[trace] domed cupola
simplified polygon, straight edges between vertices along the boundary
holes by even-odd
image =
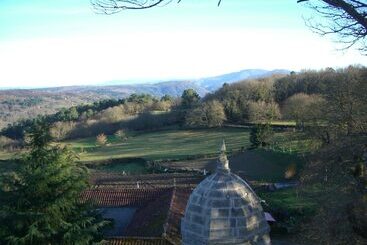
[[[217,167],[216,172],[205,179],[196,187],[190,196],[186,208],[181,224],[182,244],[187,245],[199,245],[214,244],[219,245],[223,244],[250,245],[254,244],[258,245],[262,244],[267,245],[271,244],[270,239],[268,234],[270,230],[258,197],[246,182],[238,176],[230,172],[229,163],[225,152],[226,148],[224,141],[223,141]]]

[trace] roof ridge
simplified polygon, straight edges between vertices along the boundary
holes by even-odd
[[[169,224],[168,224],[171,213],[171,210],[173,206],[174,199],[176,195],[176,187],[174,187],[172,191],[172,194],[169,207],[167,215],[165,222],[163,226],[163,237],[167,238],[167,229]]]

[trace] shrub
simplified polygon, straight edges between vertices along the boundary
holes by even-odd
[[[270,125],[271,124],[257,124],[256,126],[251,129],[250,136],[250,142],[252,143],[252,147],[256,148],[260,147],[264,147],[270,145],[274,133]]]
[[[102,146],[107,144],[107,138],[105,134],[103,133],[102,133],[96,136],[96,144]]]
[[[121,139],[125,139],[127,137],[126,134],[126,130],[120,129],[116,131],[114,135],[118,138]]]

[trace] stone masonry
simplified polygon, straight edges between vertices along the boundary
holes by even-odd
[[[184,245],[230,244],[257,245],[267,245],[271,244],[270,239],[268,234],[270,229],[265,219],[265,216],[258,197],[246,182],[238,176],[230,172],[228,161],[225,152],[225,144],[223,142],[216,172],[201,182],[192,193],[189,199],[181,225],[182,241]]]

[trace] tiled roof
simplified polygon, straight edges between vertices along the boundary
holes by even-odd
[[[117,186],[127,188],[136,188],[138,184],[142,188],[166,188],[175,186],[178,187],[195,187],[198,183],[202,181],[205,176],[197,174],[183,173],[171,173],[139,175],[123,175],[119,173],[113,173],[99,172],[95,171],[92,175],[90,180],[91,184],[98,187],[99,185],[106,186]]]
[[[180,225],[181,219],[185,210],[186,204],[192,190],[192,188],[162,188],[156,189],[150,188],[144,189],[130,188],[126,189],[115,186],[115,188],[99,186],[98,188],[89,189],[82,194],[82,201],[90,200],[100,207],[108,207],[137,206],[141,207],[134,216],[132,221],[126,229],[126,236],[153,237],[159,237],[165,234],[168,240],[175,244],[180,244]],[[110,240],[108,244],[134,244],[136,243],[117,243],[123,240],[119,239]],[[140,243],[142,242],[156,242],[156,240],[149,239],[146,241],[143,239],[137,240],[138,244],[152,244],[150,243]],[[129,242],[131,242],[135,239],[130,238]],[[155,245],[160,243],[151,243]]]
[[[164,234],[164,229],[168,214],[169,207],[173,189],[171,188],[154,200],[153,200],[148,203],[143,207],[137,210],[131,222],[128,226],[126,230],[125,235],[129,236],[150,237],[160,237]]]
[[[107,240],[106,245],[171,245],[171,243],[166,240],[162,238],[145,238],[133,237],[131,238],[116,238]]]
[[[181,218],[183,217],[188,199],[193,189],[189,188],[176,188],[173,192],[169,210],[168,209],[168,214],[166,226],[166,231],[167,239],[168,239],[174,244],[181,244],[181,232],[180,234]]]
[[[185,173],[171,174],[153,174],[132,176],[115,173],[93,172],[91,183],[95,186],[82,194],[82,201],[93,200],[98,207],[118,207],[129,206],[140,207],[134,215],[133,220],[126,229],[126,236],[153,237],[159,237],[164,236],[173,244],[180,244],[181,238],[181,219],[183,216],[188,199],[193,189],[205,176]],[[140,185],[137,189],[137,181]]]
[[[167,192],[167,189],[159,188],[161,189],[140,189],[136,188],[132,189],[118,188],[93,188],[95,189],[90,189],[82,193],[81,199],[83,202],[88,201],[93,202],[96,206],[103,207],[112,207],[133,206],[138,207],[143,206],[150,201],[160,197],[163,193]]]
[[[189,197],[194,187],[206,177],[204,176],[190,173],[162,174],[154,174],[131,176],[133,175],[123,175],[119,173],[94,172],[90,181],[93,187],[82,194],[81,201],[92,200],[98,207],[121,207],[128,206],[139,207],[133,217],[132,221],[125,230],[126,237],[112,238],[107,241],[106,245],[177,245],[181,244],[181,220],[184,214]]]

